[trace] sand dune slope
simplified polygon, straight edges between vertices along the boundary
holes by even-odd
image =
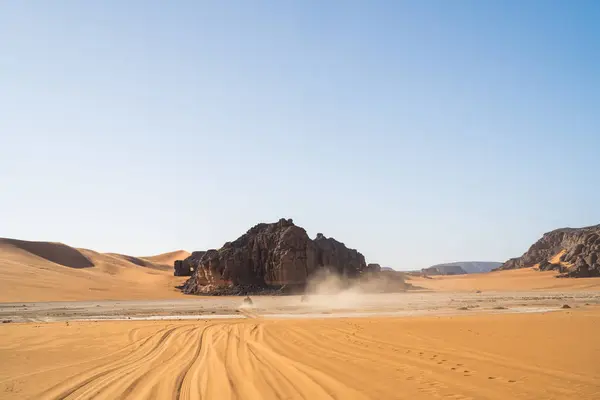
[[[427,289],[437,291],[473,291],[477,290],[490,291],[563,291],[600,290],[600,278],[556,278],[557,274],[555,271],[540,272],[530,268],[513,270],[497,271],[487,273],[463,275],[433,276],[428,278],[409,276],[408,283]]]
[[[182,260],[188,257],[192,253],[182,250],[178,250],[176,251],[170,252],[152,256],[141,257],[141,258],[149,261],[156,264],[168,265],[172,269],[174,261],[178,260]]]
[[[137,299],[170,298],[183,296],[175,287],[183,282],[182,278],[172,276],[171,268],[144,259],[115,254],[104,254],[85,249],[77,249],[60,243],[42,242],[33,242],[11,239],[0,239],[0,302],[35,301],[61,301],[115,299]]]
[[[0,392],[5,398],[68,399],[357,399],[547,399],[600,398],[600,344],[596,339],[600,333],[600,310],[592,309],[531,315],[486,315],[453,317],[296,320],[273,320],[251,319],[238,322],[114,322],[31,325],[11,324],[0,327]]]
[[[51,262],[63,266],[73,268],[86,268],[94,266],[93,262],[86,257],[78,250],[61,243],[45,242],[38,242],[19,240],[14,239],[0,238],[0,250],[2,254],[7,253],[12,253],[18,257],[28,257],[33,260],[38,260],[41,262]]]

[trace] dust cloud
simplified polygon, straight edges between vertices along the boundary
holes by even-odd
[[[368,307],[385,300],[381,295],[383,293],[402,292],[406,290],[406,286],[402,278],[387,276],[381,273],[377,273],[369,274],[353,279],[343,276],[329,269],[324,269],[313,275],[309,280],[302,300],[304,305],[329,309],[359,309]]]
[[[395,272],[390,273],[382,272],[367,273],[356,278],[351,278],[341,275],[332,269],[323,269],[318,271],[309,278],[302,294],[283,296],[253,295],[250,303],[245,300],[238,307],[241,313],[256,312],[304,313],[314,311],[324,313],[335,310],[365,310],[387,305],[391,302],[395,302],[394,296],[386,296],[385,294],[405,292],[409,286],[404,281],[404,277],[401,273]]]

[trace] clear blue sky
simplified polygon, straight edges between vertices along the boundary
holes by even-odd
[[[417,1],[407,2],[327,1],[173,1],[8,1],[0,3],[0,236],[32,240],[60,241],[75,246],[142,256],[182,248],[190,251],[222,246],[258,222],[290,217],[313,237],[319,231],[363,252],[368,260],[399,269],[421,268],[435,263],[463,260],[502,260],[519,255],[544,232],[560,227],[600,224],[600,3],[595,1]]]

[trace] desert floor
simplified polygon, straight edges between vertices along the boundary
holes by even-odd
[[[207,297],[183,295],[177,288],[186,278],[172,276],[172,262],[190,253],[179,251],[144,258],[74,248],[58,243],[0,239],[0,321],[0,359],[0,399],[147,399],[431,399],[600,399],[600,279],[558,279],[553,272],[540,272],[529,269],[463,276],[413,277],[408,281],[421,289],[395,294],[367,294],[351,289],[334,296],[312,296],[304,303],[299,296],[253,296],[253,307],[244,306],[240,297]]]
[[[252,296],[253,302],[252,308],[244,306],[242,297],[204,296],[188,296],[184,299],[55,302],[0,303],[0,320],[16,323],[31,322],[35,323],[92,320],[177,320],[261,318],[265,319],[304,318],[377,317],[439,316],[443,315],[482,314],[530,313],[555,311],[566,305],[574,309],[595,305],[600,306],[600,292],[594,291],[560,292],[539,292],[533,291],[511,292],[417,292],[378,294],[368,294],[350,290],[333,295],[312,295],[305,301],[299,296]]]
[[[600,306],[585,307],[544,313],[390,318],[273,319],[251,318],[240,320],[82,322],[26,323],[1,324],[0,330],[0,399],[34,399],[142,399],[146,398],[163,399],[419,399],[442,398],[465,399],[600,399]]]

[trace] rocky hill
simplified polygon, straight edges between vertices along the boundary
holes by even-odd
[[[545,234],[520,257],[510,259],[497,269],[499,270],[516,269],[537,266],[542,270],[556,270],[569,277],[585,277],[600,276],[600,225],[581,228],[565,228],[552,231]]]
[[[440,265],[421,269],[421,273],[427,275],[462,275],[468,273],[458,265]]]
[[[421,272],[430,275],[453,275],[466,274],[490,272],[492,270],[502,265],[502,263],[498,262],[476,261],[466,261],[462,262],[455,262],[435,265],[421,270]]]
[[[376,264],[366,264],[364,256],[356,250],[347,248],[343,243],[319,233],[314,240],[310,239],[305,230],[295,225],[291,219],[282,219],[274,223],[261,223],[253,227],[235,241],[226,243],[218,250],[195,252],[188,258],[175,262],[175,275],[192,274],[183,287],[184,293],[237,294],[294,288],[303,288],[309,279],[317,270],[326,268],[345,278],[357,278],[369,272],[379,272],[380,266]]]

